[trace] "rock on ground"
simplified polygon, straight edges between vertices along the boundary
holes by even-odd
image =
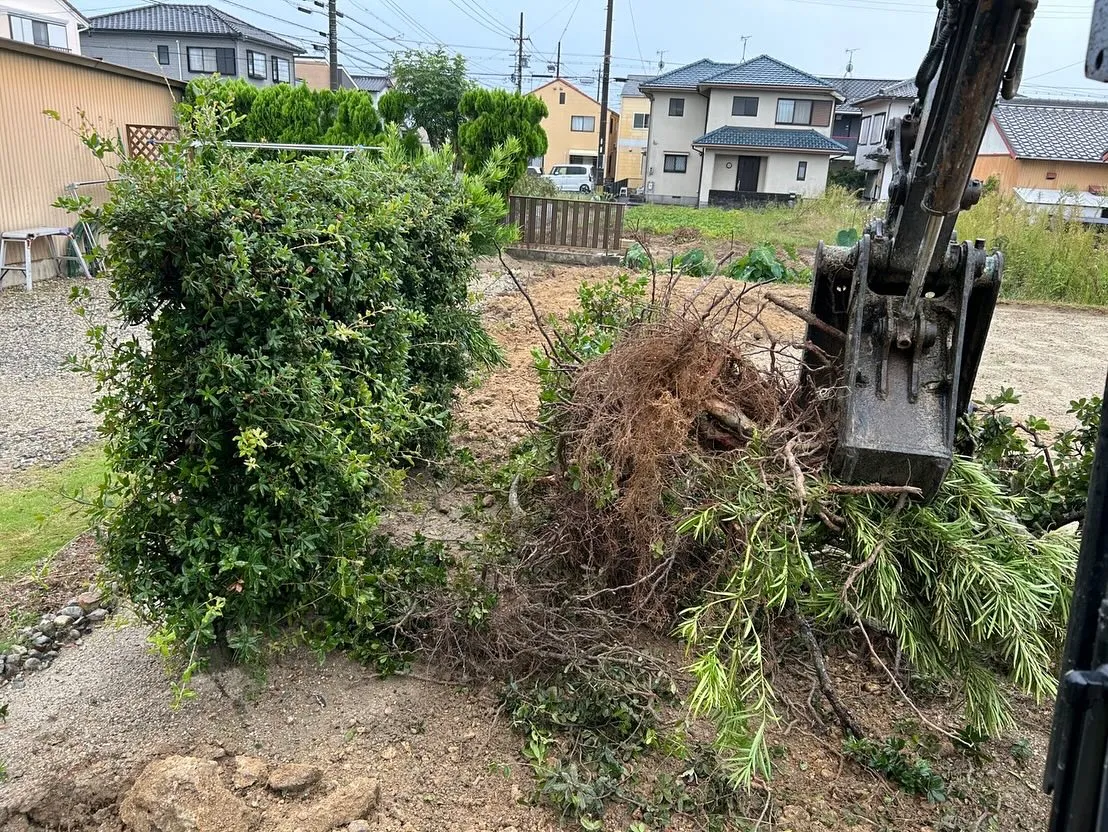
[[[270,774],[267,785],[271,790],[284,793],[302,791],[313,785],[321,779],[322,771],[316,766],[297,764],[284,764],[276,767]]]
[[[377,780],[362,776],[340,786],[311,805],[292,812],[291,816],[277,828],[277,832],[324,832],[350,824],[369,815],[378,805],[380,797],[380,788]]]
[[[256,821],[248,807],[222,784],[217,762],[192,757],[172,756],[149,764],[136,781],[120,806],[120,819],[131,832],[249,832]]]

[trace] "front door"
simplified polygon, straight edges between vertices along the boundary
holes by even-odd
[[[736,191],[743,192],[757,192],[760,169],[760,157],[738,156]]]

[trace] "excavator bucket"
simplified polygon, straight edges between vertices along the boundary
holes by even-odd
[[[831,473],[844,481],[912,486],[928,499],[937,491],[951,464],[957,419],[967,409],[998,292],[1002,266],[1000,254],[986,256],[982,246],[951,245],[932,290],[921,299],[917,313],[907,324],[900,312],[905,296],[878,280],[886,250],[885,239],[866,233],[852,249],[822,245],[817,249],[810,310],[821,325],[808,324],[802,381],[809,395],[833,400],[839,435],[831,457]]]

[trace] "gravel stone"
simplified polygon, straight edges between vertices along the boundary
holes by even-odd
[[[81,638],[81,631],[75,628],[68,631],[68,639],[71,641],[76,641]]]
[[[78,605],[82,608],[83,613],[87,613],[99,607],[101,603],[101,593],[96,590],[91,590],[78,596],[76,600]]]
[[[87,616],[87,621],[94,624],[101,623],[107,618],[109,613],[107,609],[99,608],[90,612]]]
[[[42,633],[41,635],[35,637],[32,641],[33,648],[41,650],[48,648],[52,645],[53,641],[51,637]]]
[[[71,622],[78,619],[84,615],[84,610],[79,604],[70,604],[59,611],[59,615],[70,618]]]
[[[0,390],[4,391],[5,406],[0,409],[0,482],[31,466],[62,462],[79,448],[97,440],[98,418],[90,411],[94,396],[93,381],[66,368],[67,356],[86,354],[86,332],[90,324],[112,324],[106,281],[76,278],[42,280],[28,293],[20,286],[0,289]],[[70,288],[75,285],[90,289],[91,297],[82,303],[89,317],[82,319],[69,303]]]
[[[68,629],[74,620],[69,615],[58,615],[52,620],[56,629]]]
[[[38,669],[42,666],[42,662],[40,659],[28,656],[23,663],[23,669],[26,671],[33,671]]]

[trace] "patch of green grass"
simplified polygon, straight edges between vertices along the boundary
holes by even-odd
[[[638,229],[658,234],[668,234],[679,228],[695,228],[707,239],[730,239],[733,235],[736,243],[751,245],[766,242],[780,248],[787,247],[814,249],[820,239],[833,244],[838,232],[845,228],[861,228],[874,209],[859,203],[846,190],[831,186],[822,197],[802,200],[796,207],[778,206],[738,209],[704,208],[658,205],[633,206],[627,211],[625,227],[631,231]]]
[[[84,503],[90,501],[104,476],[106,465],[102,450],[98,447],[84,451],[57,467],[31,470],[21,474],[11,483],[0,486],[0,577],[25,570],[36,562],[51,555],[90,526]]]

